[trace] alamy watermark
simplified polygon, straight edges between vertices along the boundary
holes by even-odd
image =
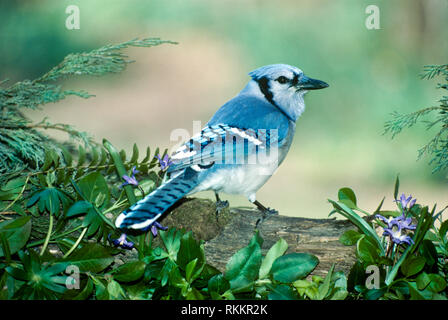
[[[78,266],[74,265],[68,265],[65,271],[68,275],[66,279],[65,284],[66,288],[70,290],[75,290],[80,289],[80,270]]]
[[[366,17],[365,23],[365,27],[369,30],[376,30],[380,29],[380,10],[378,6],[376,5],[370,5],[366,7],[365,12],[365,13],[369,15]]]
[[[380,287],[380,270],[378,266],[374,265],[369,265],[366,269],[366,274],[369,274],[367,278],[366,279],[365,285],[367,289],[379,289]]]
[[[68,14],[68,15],[65,21],[65,25],[68,30],[79,30],[80,28],[80,10],[78,6],[76,5],[70,5],[66,7],[65,13]]]

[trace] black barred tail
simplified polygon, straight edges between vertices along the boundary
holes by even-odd
[[[115,222],[116,227],[122,229],[130,229],[145,230],[149,228],[167,209],[197,186],[197,172],[189,168],[188,168],[179,173],[144,198],[139,201],[128,209],[120,214],[117,218]]]

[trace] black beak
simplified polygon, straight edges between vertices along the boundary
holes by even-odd
[[[304,75],[301,77],[300,78],[298,84],[298,89],[309,90],[316,90],[325,88],[329,86],[326,82],[320,80],[309,78]]]

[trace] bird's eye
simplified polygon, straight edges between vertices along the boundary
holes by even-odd
[[[277,78],[276,81],[277,81],[281,84],[284,84],[288,82],[290,80],[284,76],[281,76]]]

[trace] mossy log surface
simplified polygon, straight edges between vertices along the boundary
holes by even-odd
[[[248,244],[254,233],[256,222],[262,216],[258,210],[250,208],[229,208],[222,210],[217,216],[215,203],[211,200],[199,199],[185,199],[163,219],[162,224],[192,231],[196,238],[205,240],[205,252],[208,263],[224,271],[227,262],[234,253]],[[337,239],[346,231],[355,227],[347,220],[325,219],[314,219],[277,215],[271,216],[258,226],[261,236],[264,240],[262,247],[263,255],[280,238],[286,240],[289,246],[287,253],[292,252],[306,252],[318,256],[320,263],[312,273],[324,277],[334,262],[336,271],[344,271],[347,275],[355,260],[354,246],[343,246]]]

